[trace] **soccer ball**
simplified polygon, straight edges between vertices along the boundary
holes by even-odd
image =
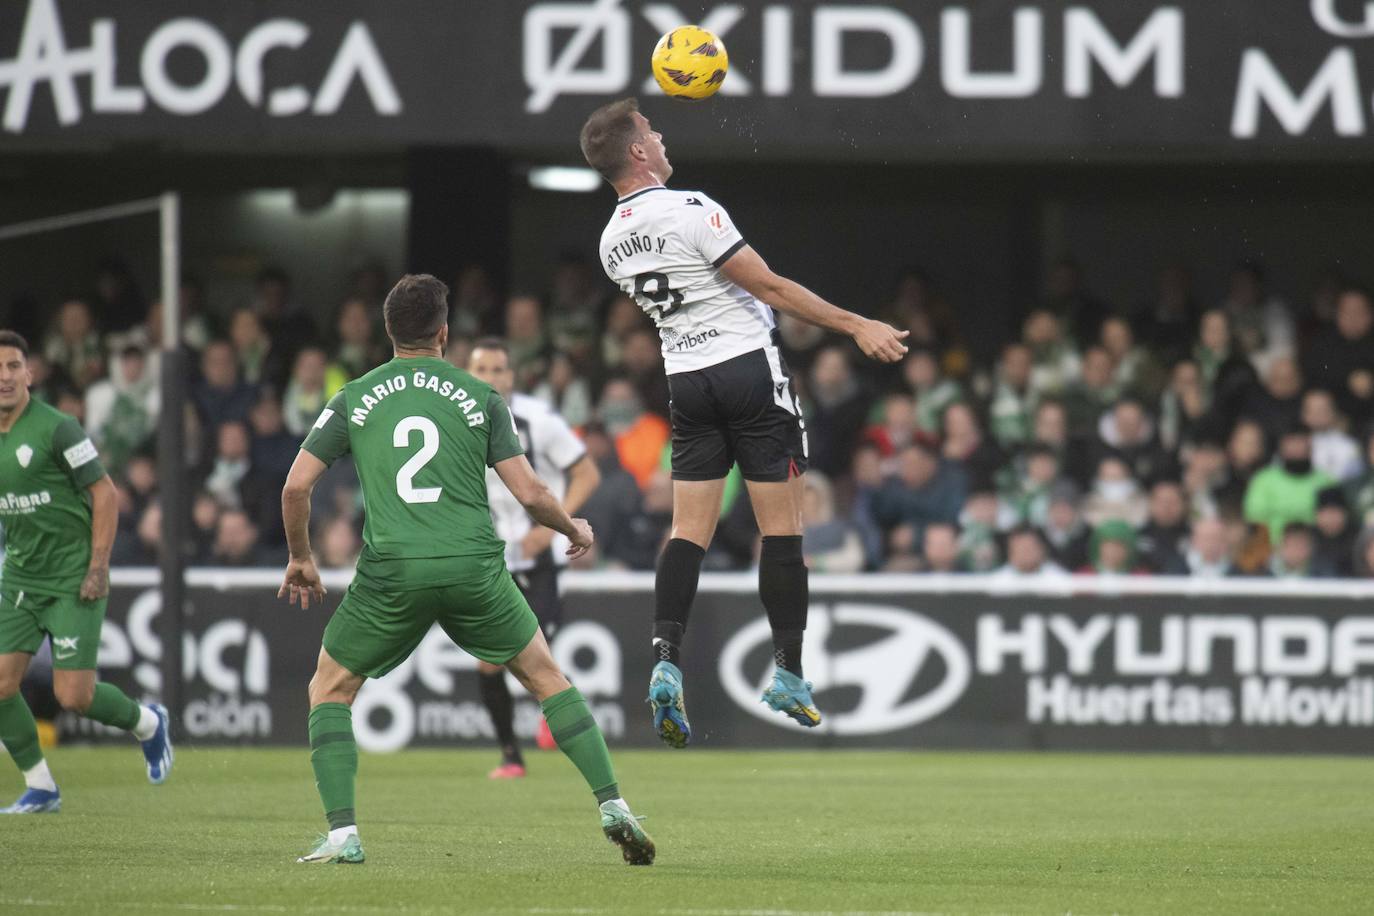
[[[671,97],[697,100],[709,97],[717,91],[725,78],[728,68],[728,57],[725,47],[717,36],[709,31],[694,25],[675,28],[663,36],[654,49],[651,60],[651,68],[658,85]]]

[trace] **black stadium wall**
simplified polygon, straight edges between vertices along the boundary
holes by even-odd
[[[1119,580],[1082,577],[1028,584],[990,577],[814,576],[805,667],[827,721],[812,733],[765,709],[757,699],[772,666],[768,628],[749,575],[708,575],[703,582],[684,656],[689,712],[702,747],[831,747],[1065,749],[1368,753],[1374,750],[1374,587],[1362,583],[1202,582],[1169,579]],[[275,599],[276,571],[191,571],[183,741],[196,743],[304,745],[307,686],[323,627],[348,578],[333,573],[326,607],[304,611]],[[656,746],[643,698],[651,661],[647,643],[652,575],[582,574],[567,579],[568,622],[553,639],[554,654],[588,699],[612,745]],[[355,706],[355,728],[363,748],[385,752],[409,746],[480,746],[491,743],[490,728],[478,697],[474,661],[434,629],[411,659],[386,678],[367,683]],[[161,644],[156,634],[159,602],[154,571],[117,570],[101,646],[101,676],[138,695],[156,691]],[[62,725],[69,739],[106,737],[89,721],[65,718]],[[517,703],[517,727],[532,735],[538,707],[526,697]]]

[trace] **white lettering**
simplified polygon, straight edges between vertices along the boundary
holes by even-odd
[[[1156,94],[1162,97],[1178,97],[1183,94],[1184,76],[1184,20],[1182,11],[1175,7],[1160,8],[1154,12],[1124,49],[1119,45],[1090,7],[1072,7],[1066,11],[1064,24],[1065,92],[1069,97],[1082,98],[1091,95],[1094,60],[1115,85],[1124,88],[1131,83],[1153,56],[1155,60],[1154,85]]]
[[[1007,631],[1001,617],[994,615],[984,615],[979,618],[977,629],[977,661],[978,671],[983,674],[997,674],[1003,670],[1003,655],[1020,655],[1022,662],[1022,671],[1037,672],[1044,670],[1045,657],[1044,618],[1037,614],[1027,614],[1022,618],[1020,631]]]
[[[532,91],[524,106],[528,113],[540,113],[548,109],[559,93],[598,94],[617,92],[630,80],[630,49],[631,23],[629,13],[620,7],[619,0],[598,0],[594,4],[576,3],[542,3],[528,8],[523,19],[523,74],[526,84]],[[602,38],[602,65],[598,70],[578,66],[598,37]],[[572,35],[555,58],[553,52],[554,32],[572,30]]]
[[[1038,9],[1026,7],[1017,9],[1013,18],[1014,65],[1012,71],[989,73],[973,73],[971,67],[970,15],[967,9],[957,7],[945,10],[942,16],[942,52],[941,69],[943,85],[950,94],[964,98],[1019,98],[1033,96],[1042,85],[1043,33],[1043,17]]]
[[[193,18],[178,18],[165,23],[154,32],[143,49],[141,60],[141,78],[150,96],[163,109],[178,115],[192,115],[202,113],[215,105],[223,96],[232,78],[231,51],[223,36],[214,28],[202,20]],[[183,46],[195,49],[205,60],[206,72],[198,85],[187,87],[173,82],[166,72],[167,59],[173,49]]]
[[[1354,54],[1347,48],[1335,48],[1329,55],[1301,96],[1296,96],[1263,49],[1249,48],[1243,54],[1231,128],[1237,138],[1254,138],[1258,132],[1262,107],[1268,107],[1287,134],[1298,136],[1306,132],[1328,99],[1331,103],[1335,132],[1342,136],[1360,136],[1366,131]]]
[[[1141,644],[1139,618],[1133,615],[1123,615],[1118,620],[1116,634],[1117,673],[1123,675],[1148,675],[1173,673],[1182,670],[1184,659],[1184,623],[1181,617],[1171,615],[1163,618],[1161,624],[1161,646],[1159,652],[1152,655],[1144,651]]]
[[[402,102],[370,33],[364,23],[356,21],[350,27],[319,90],[313,108],[313,113],[317,115],[333,114],[338,111],[343,99],[355,77],[360,78],[376,111],[380,114],[394,116],[402,111]]]
[[[240,92],[251,105],[259,108],[263,99],[263,59],[269,50],[280,47],[295,49],[304,44],[310,33],[308,27],[296,20],[280,18],[266,21],[253,28],[245,37],[235,58],[235,77]],[[299,114],[309,107],[309,92],[299,84],[274,90],[268,98],[267,110],[270,115],[276,117]]]
[[[1310,0],[1311,13],[1318,26],[1330,34],[1345,38],[1367,38],[1374,37],[1374,2],[1365,2],[1362,21],[1353,23],[1340,17],[1336,9],[1336,0]]]
[[[816,9],[813,21],[813,76],[815,92],[817,96],[874,97],[896,94],[908,88],[918,76],[923,62],[923,45],[921,35],[915,22],[899,11],[877,6],[821,7]],[[867,71],[846,70],[843,59],[843,44],[846,33],[866,32],[884,35],[892,47],[891,57],[883,68]]]

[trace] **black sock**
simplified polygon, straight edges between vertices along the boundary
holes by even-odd
[[[773,636],[775,661],[778,666],[799,677],[803,676],[802,661],[802,644],[809,605],[808,571],[803,559],[801,535],[793,536],[771,536],[763,537],[759,573],[760,598],[765,607]]]
[[[503,670],[492,673],[479,673],[479,689],[482,700],[488,712],[501,747],[503,762],[523,765],[523,761],[513,729],[513,701],[505,679],[506,672]]]
[[[679,666],[679,653],[684,637],[691,606],[696,594],[701,567],[705,552],[701,547],[685,539],[675,538],[669,540],[660,556],[657,568],[655,586],[655,618],[653,632],[654,662],[666,661]]]

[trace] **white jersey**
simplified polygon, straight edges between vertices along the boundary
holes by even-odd
[[[511,398],[509,406],[521,444],[536,474],[561,502],[567,494],[567,471],[586,454],[585,446],[561,417],[543,402],[527,395],[516,393]],[[512,573],[527,570],[535,566],[535,558],[522,556],[520,542],[536,523],[506,487],[495,470],[489,467],[486,471],[490,510],[497,536],[506,542],[505,564]],[[563,534],[554,534],[551,546],[554,563],[566,566],[569,541]]]
[[[704,368],[770,345],[775,324],[772,309],[726,278],[717,268],[746,244],[723,208],[701,192],[671,190],[660,186],[642,190],[620,200],[600,240],[600,258],[607,275],[652,317],[660,332],[666,372],[672,374]]]

